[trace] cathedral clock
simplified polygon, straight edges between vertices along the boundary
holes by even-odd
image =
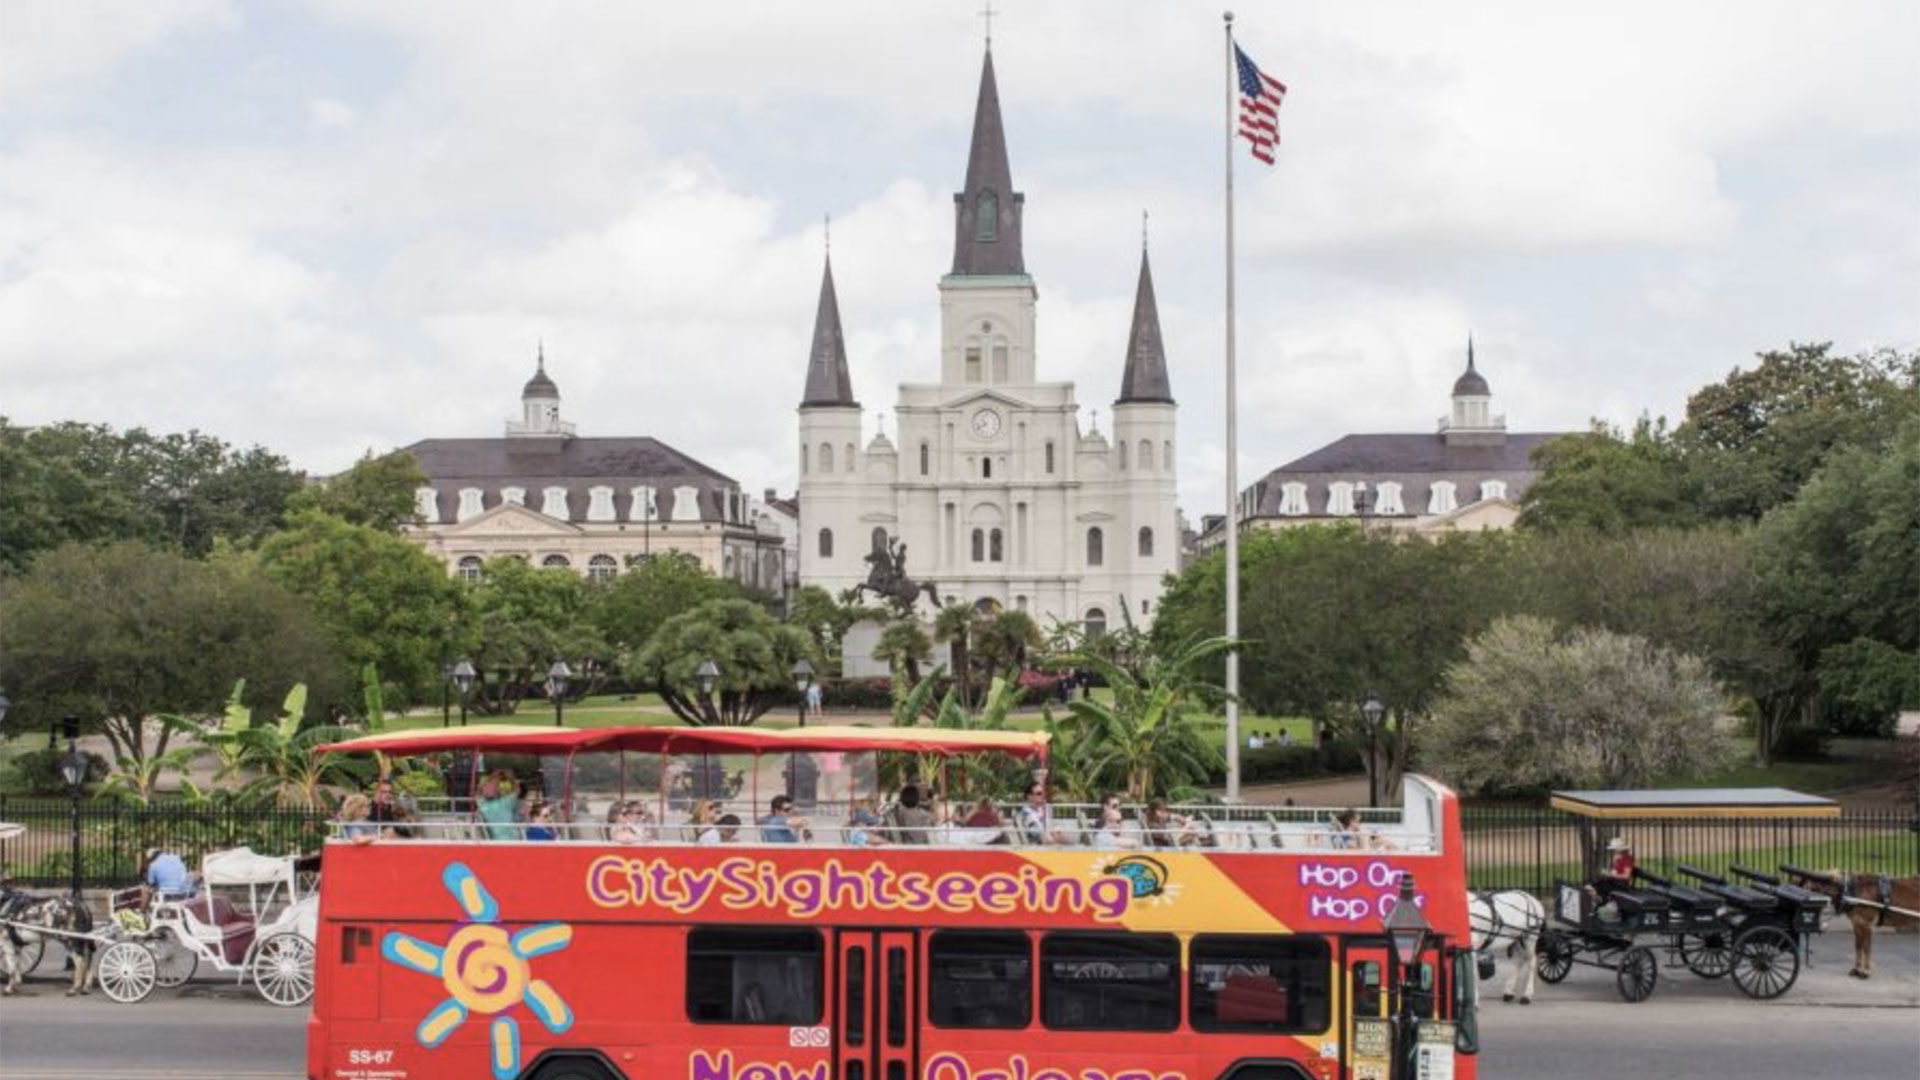
[[[998,412],[989,408],[981,408],[973,414],[971,420],[971,429],[977,438],[985,440],[995,438],[1001,429],[1001,418]]]

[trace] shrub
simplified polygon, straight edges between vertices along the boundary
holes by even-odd
[[[8,787],[19,793],[31,795],[66,795],[67,789],[59,764],[66,750],[34,749],[15,755],[11,763],[12,774],[8,778]],[[85,784],[94,784],[104,781],[111,771],[108,761],[97,753],[82,751],[87,763]]]

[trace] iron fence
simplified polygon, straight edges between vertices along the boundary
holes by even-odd
[[[1841,817],[1768,819],[1704,817],[1588,820],[1546,808],[1466,806],[1462,813],[1470,887],[1477,889],[1520,889],[1545,897],[1557,879],[1578,880],[1592,873],[1608,839],[1620,835],[1632,845],[1638,867],[1669,875],[1681,864],[1724,876],[1732,863],[1772,873],[1782,862],[1813,869],[1841,869],[1900,877],[1920,874],[1920,819],[1913,810],[1894,807],[1845,810]]]
[[[114,888],[136,884],[144,850],[153,846],[178,853],[193,868],[205,853],[244,845],[270,856],[317,849],[325,834],[325,813],[267,808],[140,806],[83,802],[78,809],[82,888]],[[22,832],[0,842],[0,869],[13,884],[42,887],[67,885],[71,876],[74,811],[69,801],[54,799],[0,799],[0,820],[23,827]]]

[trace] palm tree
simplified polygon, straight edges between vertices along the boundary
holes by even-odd
[[[916,684],[921,681],[920,664],[931,656],[931,645],[924,630],[913,619],[902,619],[889,624],[882,632],[874,647],[874,656],[887,662],[897,681],[903,672],[908,683]]]
[[[971,706],[972,640],[976,626],[976,614],[970,606],[962,604],[951,604],[941,608],[934,622],[934,640],[949,644],[953,676],[963,705]]]
[[[974,635],[974,650],[985,668],[995,676],[1014,676],[1027,667],[1029,652],[1042,647],[1044,640],[1037,625],[1028,613],[1017,609],[997,613],[977,626]]]
[[[1069,705],[1090,745],[1086,747],[1096,774],[1121,783],[1132,798],[1143,800],[1188,780],[1205,777],[1221,755],[1188,721],[1188,710],[1200,704],[1203,695],[1225,694],[1220,688],[1204,682],[1197,673],[1201,663],[1235,646],[1234,640],[1216,636],[1183,647],[1171,656],[1149,655],[1137,674],[1102,656],[1086,656],[1082,661],[1100,673],[1111,689],[1111,701],[1079,699]]]

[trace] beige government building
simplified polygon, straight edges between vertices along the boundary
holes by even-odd
[[[753,506],[736,481],[656,439],[645,437],[582,437],[561,417],[559,388],[545,370],[543,353],[523,390],[521,419],[507,422],[502,438],[425,439],[404,448],[419,464],[429,483],[416,490],[417,521],[408,533],[463,578],[477,579],[487,558],[511,555],[541,567],[569,569],[595,580],[608,580],[639,560],[668,551],[689,552],[713,573],[784,598],[789,577],[787,544],[778,528]]]

